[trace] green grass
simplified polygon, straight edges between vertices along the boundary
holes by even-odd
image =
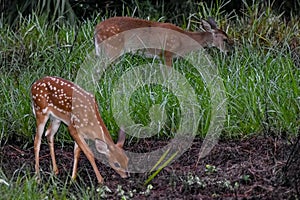
[[[293,36],[293,32],[299,29],[299,23],[293,17],[289,27],[281,24],[281,15],[276,15],[269,6],[265,11],[259,9],[259,4],[253,5],[246,5],[246,11],[244,17],[232,15],[227,23],[229,35],[235,39],[235,51],[227,56],[215,51],[211,52],[212,61],[217,65],[226,89],[228,100],[228,114],[223,136],[228,137],[242,136],[271,130],[279,134],[285,132],[294,135],[298,127],[299,95],[299,72],[290,57],[288,42]],[[76,74],[81,66],[87,54],[93,51],[93,28],[101,17],[97,16],[93,21],[89,20],[79,23],[75,26],[57,22],[47,22],[45,18],[33,14],[26,18],[19,17],[19,25],[12,28],[2,23],[1,36],[1,81],[1,116],[0,139],[1,143],[11,139],[31,143],[35,127],[34,119],[31,112],[29,92],[30,85],[36,80],[46,75],[55,75],[71,80],[75,80]],[[169,122],[161,134],[171,136],[172,124],[179,122],[178,100],[168,89],[157,86],[147,86],[134,93],[131,99],[131,116],[135,122],[145,125],[150,124],[149,108],[155,104],[165,104]],[[99,81],[97,98],[100,110],[107,125],[114,135],[119,127],[115,122],[110,108],[112,90],[119,77],[126,71],[141,63],[147,64],[148,60],[140,56],[133,56],[127,55],[114,66],[108,69],[105,76]],[[191,71],[191,67],[180,61],[175,65],[175,69],[185,76],[197,94],[201,113],[201,121],[198,134],[204,136],[209,124],[210,107],[209,92],[199,76]],[[200,13],[215,14],[220,19],[222,13],[219,9],[200,4],[198,13],[190,16],[196,16]],[[70,140],[68,134],[60,134],[58,140],[64,142]],[[191,25],[194,25],[194,21],[190,21]],[[153,98],[150,94],[156,94]]]
[[[239,66],[234,63],[230,64],[228,69],[224,73],[232,72],[227,78],[226,88],[229,95],[229,115],[228,126],[229,134],[237,133],[242,134],[246,133],[249,134],[267,131],[266,128],[271,129],[279,135],[284,131],[291,133],[296,133],[299,125],[297,122],[299,107],[299,103],[297,99],[299,95],[299,71],[295,67],[291,60],[287,55],[287,52],[279,52],[273,49],[268,51],[267,56],[258,50],[250,53],[245,52],[238,60],[233,60],[230,62],[237,62],[241,64]]]
[[[287,44],[294,30],[300,27],[298,22],[292,18],[293,23],[288,26],[282,26],[280,15],[275,15],[269,7],[264,11],[258,9],[258,4],[247,7],[247,11],[243,17],[238,16],[232,17],[232,21],[228,21],[228,32],[235,40],[235,51],[227,56],[215,51],[211,53],[212,59],[218,67],[224,82],[228,97],[228,114],[224,132],[224,137],[241,136],[271,130],[278,134],[284,133],[295,134],[299,124],[299,99],[299,72],[291,59]],[[1,132],[0,139],[1,143],[10,139],[32,142],[35,125],[30,106],[29,88],[33,81],[47,75],[55,75],[71,80],[75,80],[76,74],[87,54],[93,51],[93,29],[98,20],[99,16],[93,21],[88,20],[75,26],[53,22],[47,22],[43,17],[39,17],[34,14],[26,18],[20,17],[19,24],[15,30],[3,23],[1,31],[1,47],[1,90]],[[172,93],[164,88],[152,87],[141,88],[133,95],[131,101],[132,117],[136,122],[146,125],[150,123],[148,108],[155,104],[161,104],[166,100],[169,119],[167,127],[162,133],[170,136],[171,124],[179,121],[178,100]],[[101,113],[111,132],[116,133],[119,128],[113,118],[110,108],[112,90],[119,77],[126,71],[141,63],[146,63],[150,61],[139,56],[126,56],[111,69],[107,69],[106,77],[100,80],[99,87],[100,93],[97,97]],[[197,74],[193,74],[189,66],[180,61],[175,68],[187,78],[197,94],[202,115],[198,134],[204,136],[209,124],[210,103],[209,92]],[[66,134],[60,134],[59,141],[67,141],[71,139]],[[212,9],[220,17],[219,10],[206,7],[207,10]],[[155,98],[150,99],[150,92],[155,93]],[[199,12],[204,10],[205,6],[201,4]],[[270,31],[270,27],[275,27],[275,30]],[[165,99],[166,94],[169,98]]]
[[[281,15],[273,12],[271,7],[260,8],[260,3],[246,6],[244,16],[231,15],[225,17],[218,7],[213,9],[206,5],[199,4],[190,16],[176,16],[170,20],[181,23],[182,27],[198,28],[197,18],[216,15],[217,20],[235,41],[235,50],[230,54],[226,56],[218,51],[209,51],[213,61],[217,66],[226,90],[228,112],[222,133],[222,137],[227,138],[244,137],[254,134],[266,134],[271,133],[277,136],[286,135],[290,137],[296,135],[299,127],[299,121],[300,95],[299,91],[300,71],[292,61],[288,44],[295,32],[299,34],[299,19],[291,15],[291,23],[284,24]],[[31,111],[29,89],[31,84],[36,80],[46,75],[56,75],[74,81],[78,71],[84,61],[86,55],[93,51],[93,30],[96,23],[107,16],[98,16],[94,19],[74,24],[47,22],[45,18],[33,14],[26,18],[20,17],[15,27],[10,27],[1,22],[0,35],[0,65],[0,145],[13,141],[23,147],[32,146],[35,130],[35,120]],[[130,115],[135,123],[149,125],[151,118],[149,110],[153,105],[161,105],[167,112],[167,123],[155,138],[162,139],[172,137],[174,129],[178,127],[180,112],[178,98],[166,88],[156,85],[139,87],[130,100]],[[0,169],[0,178],[6,181],[11,185],[0,184],[0,193],[4,195],[5,199],[21,199],[25,196],[29,199],[39,199],[52,198],[56,199],[89,198],[93,189],[85,190],[78,188],[82,196],[77,196],[76,192],[70,192],[65,183],[55,178],[51,179],[43,187],[38,185],[30,173],[17,174],[12,177],[5,177],[5,169]],[[139,56],[125,55],[117,64],[108,69],[104,77],[98,82],[96,95],[101,114],[111,133],[115,137],[119,126],[114,119],[111,106],[111,96],[114,87],[120,76],[137,65],[146,64],[149,60]],[[182,60],[175,64],[175,69],[184,75],[195,91],[201,116],[197,133],[199,137],[204,137],[209,126],[210,112],[210,93],[198,74],[193,71],[191,67]],[[65,127],[61,127],[59,131],[65,134],[57,134],[56,141],[63,144],[72,142]],[[130,15],[135,12],[128,7],[124,7],[124,14]],[[161,15],[151,16],[151,19],[160,20]],[[160,63],[157,59],[149,62]],[[138,9],[140,16],[145,17]]]
[[[73,182],[69,179],[65,180],[61,180],[55,176],[50,174],[44,174],[47,178],[47,180],[43,180],[43,184],[38,184],[34,175],[33,177],[31,172],[21,169],[15,173],[10,179],[6,177],[4,173],[0,167],[0,185],[1,199],[14,199],[18,200],[25,199],[101,199],[105,198],[107,193],[109,192],[109,188],[105,187],[100,187],[94,186],[91,182],[88,186],[86,185],[80,185],[76,182]]]

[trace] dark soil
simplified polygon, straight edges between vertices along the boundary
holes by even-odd
[[[202,141],[196,139],[190,149],[184,153],[181,157],[161,171],[150,183],[153,188],[147,190],[147,186],[142,185],[151,174],[131,174],[130,178],[122,179],[111,168],[99,163],[98,167],[102,175],[105,179],[105,185],[112,191],[106,193],[107,199],[120,199],[120,185],[126,197],[130,197],[129,192],[133,193],[133,199],[300,199],[300,150],[296,137],[294,140],[276,139],[272,137],[252,137],[233,141],[220,141],[214,148],[208,156],[200,160],[198,166],[195,166]],[[34,174],[34,162],[33,147],[24,150],[19,147],[12,144],[7,144],[0,149],[0,156],[1,166],[4,170],[8,178],[12,177],[15,172],[20,169],[28,170]],[[56,146],[56,153],[58,165],[60,169],[60,173],[57,177],[63,182],[69,178],[72,170],[73,156],[73,146]],[[81,155],[79,166],[77,184],[85,186],[98,185],[92,169],[88,161],[84,155]],[[40,162],[44,178],[48,176],[51,169],[51,160],[48,147],[45,143],[41,149],[40,158]],[[167,142],[142,140],[137,143],[126,145],[126,150],[133,151],[137,149],[147,149],[150,151],[152,147],[164,146]]]

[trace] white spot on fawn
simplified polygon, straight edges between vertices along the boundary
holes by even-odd
[[[48,110],[48,107],[47,107],[43,109],[42,112],[44,114],[46,114]]]

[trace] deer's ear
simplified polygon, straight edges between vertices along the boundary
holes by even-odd
[[[215,18],[209,17],[208,16],[207,21],[210,25],[212,29],[217,29],[218,27],[218,26],[215,20],[213,19]]]
[[[211,32],[212,30],[212,28],[209,22],[205,20],[202,19],[201,21],[202,23],[202,27],[203,27],[205,31]]]
[[[109,149],[107,144],[103,141],[98,139],[95,139],[95,145],[96,149],[99,153],[107,155],[109,153]]]
[[[217,25],[215,21],[212,17],[208,17],[208,19],[206,20],[203,19],[201,20],[203,28],[206,29],[204,30],[210,32],[214,29],[217,29]]]
[[[121,127],[119,131],[118,140],[116,145],[121,148],[122,148],[125,142],[126,137],[124,129],[124,127]]]

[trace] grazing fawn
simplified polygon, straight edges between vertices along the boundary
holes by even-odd
[[[141,28],[153,27],[169,29],[178,32],[187,36],[198,42],[202,47],[216,47],[224,52],[228,52],[228,44],[231,44],[227,35],[225,32],[218,28],[216,22],[211,17],[207,21],[202,19],[202,25],[206,32],[194,32],[186,31],[170,23],[164,23],[145,20],[129,17],[112,17],[98,24],[95,29],[94,36],[95,43],[96,55],[100,55],[99,51],[100,45],[103,41],[107,41],[105,48],[109,49],[113,53],[122,51],[124,47],[125,39],[121,36],[117,38],[117,39],[111,36],[116,36],[121,33],[125,31]],[[171,51],[152,51],[151,48],[148,52],[151,54],[159,55],[160,57],[164,57],[165,64],[170,67],[172,66],[172,57],[176,56],[171,52],[178,52],[186,41],[186,38],[182,38],[180,37],[175,39],[171,37],[166,42],[167,46],[169,46]],[[149,35],[152,33],[148,33]]]
[[[47,76],[37,81],[31,86],[31,94],[33,111],[36,118],[37,129],[34,141],[35,163],[35,169],[37,174],[39,175],[39,154],[41,142],[41,138],[46,124],[50,117],[50,122],[45,134],[47,138],[49,145],[54,173],[57,174],[58,170],[56,163],[54,148],[54,136],[62,122],[66,124],[71,135],[75,142],[74,149],[74,162],[72,175],[72,179],[76,178],[78,162],[81,150],[82,150],[92,166],[99,183],[103,183],[103,179],[96,165],[94,155],[85,140],[90,140],[94,141],[97,152],[104,154],[107,158],[110,165],[122,178],[128,177],[128,159],[122,147],[125,141],[125,133],[122,131],[119,132],[119,138],[117,143],[115,145],[99,113],[97,104],[94,96],[73,83],[58,77],[51,77]]]

